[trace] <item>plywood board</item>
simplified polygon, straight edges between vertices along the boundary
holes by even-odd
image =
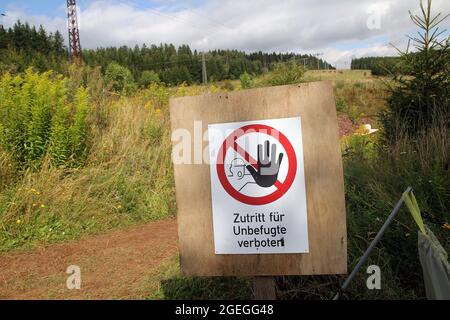
[[[305,254],[231,255],[215,255],[211,200],[210,168],[208,163],[196,164],[174,164],[175,175],[180,258],[183,274],[197,276],[257,276],[282,275],[343,274],[347,272],[347,245],[343,171],[337,123],[337,118],[332,86],[330,82],[315,82],[305,84],[265,88],[235,92],[171,99],[170,106],[172,131],[183,129],[189,131],[192,137],[191,146],[194,151],[194,135],[203,135],[210,124],[255,120],[301,117],[302,125],[309,236],[309,253]],[[199,163],[202,155],[192,153],[192,163]],[[203,139],[202,146],[208,155],[208,139]],[[199,123],[195,126],[195,121],[200,121],[204,131],[198,129]]]

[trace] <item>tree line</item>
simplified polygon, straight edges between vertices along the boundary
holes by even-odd
[[[172,44],[146,45],[132,47],[125,46],[90,49],[83,50],[83,59],[85,64],[92,67],[100,66],[103,73],[105,74],[110,64],[117,64],[129,70],[134,81],[138,83],[145,82],[151,72],[152,77],[157,76],[159,80],[167,84],[174,85],[184,82],[188,84],[201,83],[202,79],[202,63],[203,53],[193,50],[187,44],[176,47]],[[7,29],[0,25],[0,71],[24,72],[30,65],[39,71],[55,70],[66,75],[69,64],[68,51],[64,38],[60,32],[50,33],[41,26],[37,28],[28,24],[17,21],[13,26]],[[290,53],[268,53],[258,52],[248,53],[236,50],[211,50],[204,53],[209,81],[218,81],[232,79],[239,79],[242,74],[247,73],[256,76],[272,70],[276,63],[295,60],[299,66],[303,66],[307,69],[332,69],[333,67],[322,59],[318,60],[315,56]]]
[[[24,72],[30,65],[40,71],[54,70],[62,73],[67,66],[68,60],[67,49],[63,35],[58,30],[54,33],[50,33],[45,30],[42,25],[38,28],[31,26],[27,23],[23,23],[18,20],[13,27],[7,29],[0,25],[0,71]]]
[[[401,57],[384,56],[386,57],[368,57],[358,58],[352,59],[351,65],[351,69],[362,70],[371,70],[373,75],[385,76],[392,75],[403,70]]]
[[[177,48],[172,44],[153,45],[149,47],[145,45],[132,48],[125,46],[120,47],[98,48],[94,50],[83,50],[83,58],[88,66],[101,66],[102,70],[106,70],[108,65],[114,62],[129,69],[135,80],[139,82],[143,75],[150,71],[158,74],[161,81],[168,84],[178,84],[184,82],[189,84],[202,82],[202,63],[203,53],[193,50],[187,45],[182,45]],[[254,75],[259,75],[272,70],[276,63],[289,61],[294,59],[298,64],[310,69],[317,69],[318,62],[321,69],[332,69],[332,66],[323,60],[317,61],[316,57],[308,55],[302,55],[291,53],[265,53],[261,52],[249,53],[236,50],[212,50],[204,53],[209,81],[215,81],[239,79],[242,74],[246,73]]]

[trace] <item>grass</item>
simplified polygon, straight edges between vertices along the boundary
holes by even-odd
[[[428,217],[425,221],[437,236],[446,249],[450,251],[450,238],[447,230],[442,228],[443,222],[449,221],[450,191],[450,175],[444,168],[444,164],[450,156],[449,133],[447,128],[436,128],[416,141],[406,136],[390,148],[385,148],[378,138],[380,134],[368,137],[355,135],[344,137],[342,141],[347,210],[349,271],[353,269],[408,185],[413,186],[423,213]],[[417,233],[418,229],[408,211],[404,207],[342,298],[347,299],[425,299],[422,271],[417,254]],[[361,79],[362,71],[354,75],[350,72],[348,78],[332,78],[337,100],[343,101],[344,106],[355,106],[355,123],[365,116],[375,122],[375,115],[385,107],[383,98],[386,94],[382,82],[375,78]],[[338,290],[344,278],[339,276],[299,276],[297,277],[276,277],[279,299],[331,299]],[[214,299],[216,295],[211,287],[219,286],[221,279],[181,278],[178,272],[164,275],[160,283],[171,290],[182,293],[180,298],[201,298]],[[381,268],[382,285],[381,290],[368,290],[366,286],[367,275],[365,271],[368,266],[375,264]],[[351,117],[351,109],[345,107],[338,110],[339,115]],[[175,298],[173,294],[165,295],[159,290],[160,297]],[[236,283],[247,279],[227,279]],[[250,290],[250,285],[248,281],[245,286],[246,290]],[[232,285],[228,290],[235,290]]]
[[[380,111],[385,108],[385,99],[387,95],[383,81],[375,78],[369,81],[353,80],[334,80],[333,84],[337,107],[338,113],[341,115],[346,115],[350,117],[353,122],[356,122],[365,117],[374,119]]]
[[[385,108],[385,99],[387,95],[386,87],[385,83],[388,79],[377,77],[373,77],[370,70],[310,70],[305,73],[302,82],[324,81],[328,81],[332,82],[339,116],[349,117],[354,124],[357,124],[360,120],[369,118],[373,121],[378,113]],[[269,73],[252,80],[255,87],[267,86],[269,78]],[[239,84],[235,83],[236,88],[240,88]]]
[[[74,169],[57,169],[47,164],[38,172],[30,170],[22,173],[16,172],[15,183],[5,184],[0,191],[0,250],[4,251],[20,248],[29,248],[39,244],[76,239],[83,235],[103,232],[129,225],[166,218],[175,215],[174,185],[172,175],[170,139],[167,103],[163,102],[160,109],[150,105],[145,95],[129,98],[112,99],[107,102],[107,109],[103,110],[104,124],[98,127],[98,119],[92,119],[91,138],[91,149],[85,166]],[[2,175],[11,176],[12,172]],[[5,156],[3,161],[8,163]]]
[[[185,277],[180,274],[179,257],[174,257],[168,262],[161,266],[154,276],[148,280],[148,291],[152,293],[146,298],[153,300],[232,300],[241,300],[252,298],[251,285],[251,278],[221,277]]]
[[[372,81],[373,79],[372,75],[370,70],[308,70],[305,75],[304,80],[308,82],[315,81]]]
[[[448,252],[450,248],[449,231],[441,227],[444,221],[449,221],[450,187],[449,173],[444,169],[443,164],[450,155],[449,133],[447,128],[436,128],[418,141],[405,137],[390,149],[382,149],[376,136],[351,136],[343,142],[346,199],[347,209],[349,271],[353,269],[367,248],[408,185],[413,185],[422,213],[426,213],[425,222],[433,231]],[[417,236],[418,228],[406,208],[403,208],[385,234],[383,238],[344,295],[342,299],[425,299],[422,271],[417,252]],[[148,298],[153,299],[235,299],[241,297],[247,298],[251,296],[251,284],[249,278],[196,278],[180,276],[178,260],[173,260],[170,265],[161,267],[161,274],[157,280],[158,286]],[[331,299],[338,290],[345,277],[339,276],[286,276],[276,278],[279,299],[293,299],[306,300]],[[378,265],[381,270],[381,290],[368,290],[366,285],[367,277],[366,268],[371,265]]]
[[[129,97],[96,97],[91,118],[90,151],[84,167],[69,169],[57,169],[44,165],[40,171],[22,171],[15,167],[10,155],[0,149],[0,251],[31,248],[38,245],[75,239],[85,235],[100,233],[127,226],[174,216],[176,211],[172,167],[170,159],[170,142],[168,104],[169,97],[241,89],[238,82],[225,82],[207,87],[198,86],[170,88],[154,85]],[[428,224],[446,249],[450,250],[449,231],[442,228],[441,223],[450,221],[450,173],[444,170],[444,162],[450,158],[449,132],[447,128],[438,128],[417,140],[405,137],[388,149],[381,144],[376,135],[371,137],[349,136],[342,139],[347,210],[349,269],[354,267],[406,187],[412,185]],[[347,299],[421,299],[425,297],[422,276],[417,254],[417,228],[406,210],[402,210],[346,294]],[[241,299],[251,297],[250,278],[202,278],[184,277],[180,275],[178,258],[164,264],[148,281],[148,299]],[[381,80],[360,72],[310,72],[306,74],[306,81],[324,79],[333,81],[339,117],[349,117],[354,124],[365,118],[375,121],[375,114],[384,108],[385,93]],[[280,299],[328,299],[333,296],[343,278],[335,276],[309,277],[276,277]],[[382,272],[382,290],[367,290],[365,267],[371,264],[379,265]],[[263,77],[253,80],[256,86],[265,81]]]
[[[8,152],[0,149],[0,251],[8,251],[16,249],[28,249],[45,244],[77,239],[83,236],[107,232],[118,228],[173,217],[176,212],[175,193],[171,160],[171,147],[168,103],[171,96],[196,95],[209,92],[217,92],[227,90],[224,86],[182,86],[170,88],[154,84],[147,89],[142,90],[130,97],[116,95],[106,96],[97,88],[89,88],[98,92],[91,99],[89,154],[85,164],[77,168],[55,168],[47,158],[39,171],[16,168]]]

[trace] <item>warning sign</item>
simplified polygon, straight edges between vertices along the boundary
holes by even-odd
[[[215,250],[216,254],[263,254],[286,253],[309,253],[307,219],[307,212],[302,141],[301,118],[278,119],[209,125],[209,138],[212,202]]]

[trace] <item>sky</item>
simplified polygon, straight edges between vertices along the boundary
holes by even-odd
[[[406,34],[414,35],[417,30],[409,18],[408,10],[418,12],[419,0],[216,0],[109,0],[78,0],[81,42],[83,48],[93,48],[111,46],[172,43],[176,45],[187,44],[200,51],[212,49],[236,49],[248,52],[256,51],[271,52],[291,52],[311,54],[322,53],[324,58],[338,68],[347,68],[353,57],[396,55],[396,50],[391,44],[405,49],[407,41]],[[58,0],[42,0],[38,1],[20,0],[0,0],[0,13],[6,13],[6,17],[0,16],[0,24],[10,27],[17,19],[36,25],[42,24],[49,31],[60,30],[66,37],[66,1]],[[433,0],[433,12],[450,13],[450,0]],[[450,18],[443,27],[449,28]]]

